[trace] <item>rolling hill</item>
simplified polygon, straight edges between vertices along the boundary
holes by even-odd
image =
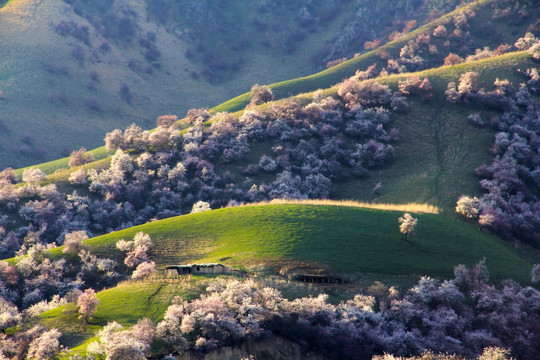
[[[220,3],[182,2],[182,7],[171,1],[157,1],[11,0],[4,3],[0,10],[0,44],[2,51],[0,62],[0,90],[3,94],[0,104],[0,167],[19,167],[64,156],[81,147],[92,148],[101,145],[105,132],[134,123],[145,128],[151,128],[157,116],[169,113],[183,114],[190,108],[213,106],[247,90],[255,83],[270,83],[284,79],[308,75],[321,67],[319,54],[339,36],[340,48],[332,50],[336,57],[349,56],[361,50],[354,41],[366,41],[388,33],[393,21],[404,22],[414,18],[421,24],[425,22],[430,9],[456,7],[457,1],[441,5],[434,1],[414,2],[406,0],[392,1],[395,12],[386,11],[388,1],[373,3],[349,0],[335,4],[318,1],[285,2],[243,1]],[[347,27],[352,16],[355,20],[357,27]],[[361,30],[369,23],[370,33]]]
[[[477,176],[473,173],[475,168],[490,161],[492,156],[489,151],[493,141],[494,132],[488,128],[480,128],[473,125],[467,120],[467,116],[473,113],[479,113],[486,118],[496,114],[491,110],[473,105],[449,104],[444,93],[449,82],[456,82],[462,74],[471,71],[479,72],[478,84],[490,90],[495,78],[504,78],[517,85],[525,78],[515,70],[536,67],[536,62],[525,52],[515,52],[495,57],[462,64],[431,69],[415,73],[397,74],[375,79],[380,83],[387,85],[393,90],[397,90],[399,82],[411,76],[417,76],[429,79],[433,89],[433,98],[426,102],[415,96],[409,98],[410,106],[408,112],[392,114],[393,125],[400,133],[399,141],[395,145],[396,157],[392,164],[382,169],[371,170],[369,177],[362,179],[351,179],[341,182],[337,182],[331,196],[337,199],[354,199],[365,201],[370,199],[372,189],[378,183],[382,184],[381,196],[376,201],[395,203],[406,203],[410,202],[427,203],[442,207],[446,211],[451,211],[458,197],[463,194],[480,194]],[[76,168],[51,174],[57,170],[66,167],[69,157],[35,166],[50,174],[50,181],[58,183],[62,187],[70,188],[67,178]],[[101,167],[107,164],[106,159],[108,155],[104,147],[91,151],[99,161],[93,164],[86,164],[83,168]],[[310,102],[314,93],[298,94],[297,98],[302,102]],[[242,169],[243,163],[224,167],[236,173]],[[255,145],[254,154],[259,154],[267,150],[265,145]],[[337,88],[332,87],[324,91],[325,95],[336,96]],[[221,106],[220,110],[228,109],[234,112],[234,103],[230,102]],[[327,81],[327,73],[320,73],[321,81]],[[242,110],[234,115],[240,116]],[[23,169],[17,171],[22,174]]]
[[[365,276],[372,281],[381,280],[390,285],[399,281],[403,277],[419,278],[421,274],[445,278],[450,277],[454,266],[460,263],[472,265],[485,257],[493,283],[509,277],[528,284],[531,264],[512,248],[495,237],[479,230],[470,224],[440,215],[428,213],[436,209],[419,206],[409,205],[410,211],[421,211],[413,214],[419,221],[415,236],[407,240],[398,232],[397,219],[402,211],[371,209],[353,204],[343,205],[312,202],[295,202],[220,209],[162,220],[87,240],[85,243],[94,254],[122,261],[123,254],[114,249],[118,239],[131,239],[136,232],[143,231],[151,235],[154,245],[150,252],[150,258],[158,264],[158,278],[125,283],[98,293],[100,304],[93,320],[88,326],[82,326],[73,303],[42,313],[36,321],[48,327],[58,328],[64,335],[61,341],[75,352],[83,352],[96,333],[110,321],[116,321],[125,326],[131,326],[144,316],[159,322],[175,295],[188,300],[199,295],[214,277],[202,275],[174,282],[163,278],[163,268],[168,265],[195,262],[221,262],[235,268],[242,268],[255,273],[276,274],[281,267],[296,267],[325,268],[357,283]],[[61,247],[49,251],[49,256],[55,260],[62,256]]]
[[[492,285],[509,278],[526,286],[531,285],[531,270],[538,261],[538,252],[517,241],[511,246],[503,238],[534,243],[530,238],[508,236],[503,227],[535,225],[535,164],[530,155],[536,130],[501,123],[502,110],[478,100],[506,78],[505,116],[520,122],[525,111],[535,108],[537,89],[529,82],[529,107],[519,101],[516,91],[527,79],[526,70],[539,67],[529,52],[502,46],[500,54],[484,48],[514,43],[525,31],[538,29],[540,9],[531,0],[515,6],[506,1],[479,0],[408,33],[394,34],[395,40],[319,73],[270,85],[275,100],[256,106],[248,106],[252,93],[245,93],[211,109],[205,123],[183,119],[172,125],[136,135],[147,138],[166,132],[165,143],[140,140],[141,146],[121,145],[114,156],[102,147],[91,151],[96,161],[67,170],[69,157],[37,165],[47,174],[46,181],[11,184],[11,175],[0,181],[0,250],[6,254],[31,254],[9,259],[0,269],[0,289],[17,305],[26,307],[77,286],[98,288],[100,304],[93,321],[85,326],[78,318],[75,304],[69,303],[24,322],[15,332],[39,324],[62,331],[61,342],[82,355],[98,331],[112,320],[129,327],[144,316],[158,322],[175,296],[190,300],[198,297],[215,278],[252,277],[295,285],[281,276],[295,271],[322,272],[345,279],[345,285],[303,287],[306,296],[326,292],[334,303],[351,298],[352,291],[367,293],[393,285],[403,292],[422,276],[449,279],[458,263],[470,267],[485,258]],[[237,93],[265,63],[269,73],[281,67],[275,78],[307,74],[312,52],[322,47],[345,18],[354,23],[345,9],[324,23],[317,16],[305,38],[294,40],[295,51],[274,62],[272,50],[259,52],[236,69],[226,64],[232,56],[268,46],[264,41],[249,46],[234,34],[241,27],[262,27],[252,20],[247,2],[210,10],[202,3],[180,8],[166,0],[151,5],[142,0],[123,6],[113,2],[78,0],[12,0],[0,8],[0,21],[7,19],[30,35],[50,21],[35,44],[61,38],[38,63],[42,70],[22,76],[37,79],[36,89],[43,88],[41,73],[48,73],[47,84],[52,90],[44,117],[61,107],[75,110],[69,120],[80,121],[82,108],[88,116],[84,125],[68,123],[53,133],[68,143],[81,144],[71,126],[92,138],[86,127],[101,121],[92,131],[104,133],[112,125],[111,116],[126,124],[138,115],[146,128],[152,127],[145,110],[160,115],[191,101],[218,102]],[[455,202],[461,194],[481,196],[490,190],[480,188],[477,167],[491,163],[504,147],[499,136],[494,147],[495,131],[522,135],[513,168],[482,176],[489,183],[502,173],[521,172],[509,181],[522,182],[510,196],[507,219],[529,218],[498,228],[466,221],[455,214]],[[129,280],[131,271],[123,265],[125,254],[115,248],[119,239],[131,240],[139,231],[149,234],[153,241],[148,260],[157,263],[157,273],[138,281]],[[406,96],[407,110],[399,111],[388,101],[356,103],[346,99],[337,83],[361,70],[375,80],[357,81],[355,85]],[[218,262],[242,271],[228,276],[195,276],[184,279],[167,279],[163,269],[172,264]],[[12,90],[29,86],[12,80],[20,67],[38,68],[35,57],[29,56],[19,63],[13,61],[0,76],[0,90],[8,88],[0,102],[0,116],[33,97],[11,98]],[[476,89],[456,103],[447,101],[446,86],[470,72],[478,73]],[[240,13],[246,16],[227,32],[196,37],[202,26],[195,17],[181,25],[181,11],[192,17],[199,12],[219,21],[208,28],[217,31]],[[63,254],[65,235],[78,229],[97,236],[83,241],[88,252]],[[391,148],[391,160],[371,167],[360,150],[379,141],[376,153]],[[408,211],[419,220],[414,236],[406,239],[398,230],[398,217]],[[413,76],[430,82],[429,94],[407,94],[399,85]],[[471,54],[475,47],[488,55],[450,66],[441,66],[447,53]],[[28,133],[19,137],[25,156],[40,156],[40,143]],[[358,126],[363,116],[379,127],[367,135],[351,135],[350,124]],[[208,70],[209,52],[224,57],[222,78]],[[298,19],[284,16],[284,33],[293,33]],[[26,48],[17,48],[14,35],[7,52],[21,58]],[[187,215],[200,201],[217,209]],[[18,138],[14,127],[0,122],[9,138]],[[90,79],[85,90],[73,81],[83,74]],[[507,11],[519,11],[522,22],[508,21]],[[106,280],[86,276],[82,268],[92,268]],[[53,58],[62,52],[68,63],[58,67]],[[210,51],[196,43],[202,40],[219,45]],[[117,22],[133,26],[133,34],[125,34]],[[473,115],[494,126],[475,124],[468,118]],[[67,102],[57,88],[70,85]],[[170,5],[171,14],[161,16],[157,9]],[[343,6],[353,10],[361,1],[346,1]],[[434,35],[443,24],[449,38]],[[117,272],[103,273],[112,265],[107,259],[115,260]],[[509,199],[491,197],[492,207],[498,211],[497,202]],[[289,200],[285,198],[329,198],[335,200]],[[10,270],[21,276],[17,282],[8,277]],[[172,52],[154,52],[170,44]],[[34,129],[43,117],[33,116]],[[313,51],[297,56],[304,46]],[[205,76],[194,76],[193,71],[206,71]],[[259,200],[281,198],[268,204]],[[102,40],[109,48],[95,47]],[[87,41],[81,27],[88,26]],[[301,294],[284,294],[293,300]],[[69,179],[76,171],[81,179]],[[290,67],[282,64],[295,57]],[[183,55],[186,63],[175,62]]]
[[[530,265],[499,239],[468,224],[443,215],[418,213],[419,224],[414,238],[407,242],[398,230],[397,219],[403,212],[334,205],[303,205],[301,201],[296,204],[276,204],[227,208],[165,219],[96,237],[85,241],[93,253],[100,257],[111,257],[121,263],[124,255],[114,247],[119,239],[130,240],[138,231],[148,233],[155,244],[151,251],[152,260],[161,268],[169,265],[198,262],[220,262],[242,268],[249,268],[254,265],[266,264],[276,272],[282,266],[297,262],[312,264],[343,274],[366,273],[389,275],[428,275],[446,277],[452,276],[454,266],[460,263],[472,265],[485,257],[494,282],[509,277],[525,283],[529,281]],[[48,251],[53,260],[62,257],[62,246]]]
[[[480,75],[479,84],[489,89],[496,78],[506,78],[516,85],[524,80],[515,70],[535,67],[536,63],[525,53],[512,53],[459,65],[431,69],[416,73],[400,74],[377,78],[378,82],[389,85],[395,91],[399,81],[412,75],[428,78],[433,86],[434,97],[428,103],[412,97],[409,113],[394,115],[394,125],[400,132],[400,140],[396,145],[396,159],[390,167],[373,171],[367,179],[347,181],[336,185],[331,197],[369,200],[372,188],[380,182],[383,186],[380,202],[428,202],[450,210],[460,194],[479,194],[480,190],[474,170],[478,166],[490,161],[491,155],[488,150],[492,143],[493,131],[472,126],[467,120],[468,114],[479,113],[487,118],[495,114],[490,111],[472,106],[466,107],[450,104],[445,100],[444,91],[448,82],[458,80],[460,75],[468,71],[477,71]],[[509,23],[502,18],[493,18],[495,1],[478,1],[430,23],[379,48],[319,73],[270,85],[277,99],[295,95],[302,101],[307,101],[316,89],[325,89],[324,94],[335,95],[336,89],[330,87],[344,78],[375,63],[380,68],[386,64],[379,54],[382,50],[397,58],[401,48],[421,34],[430,34],[440,25],[451,26],[455,15],[465,10],[474,10],[476,20],[470,24],[471,41],[478,46],[482,45],[494,47],[502,42],[513,43],[529,25],[525,21],[520,25]],[[233,112],[238,116],[249,101],[251,94],[247,93],[210,109],[211,114],[224,111]],[[49,174],[67,167],[68,157],[36,166]],[[109,155],[102,146],[92,151],[96,159],[103,160],[95,165],[102,166]],[[486,37],[483,25],[487,21],[498,30]],[[66,180],[71,170],[51,176],[52,181]],[[431,66],[441,61],[435,54],[425,58]],[[442,48],[444,40],[433,38],[432,43]],[[533,19],[532,12],[527,19]],[[533,7],[530,12],[538,11]]]

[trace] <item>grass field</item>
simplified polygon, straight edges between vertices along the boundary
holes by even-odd
[[[100,304],[93,320],[86,326],[78,318],[74,304],[68,304],[44,313],[36,320],[47,327],[57,327],[63,334],[62,342],[76,352],[83,352],[99,330],[110,321],[116,321],[128,327],[144,316],[158,322],[175,295],[190,300],[203,292],[212,277],[196,276],[174,282],[159,280],[166,265],[200,262],[221,262],[235,268],[277,273],[281,266],[307,266],[322,267],[346,277],[355,278],[364,283],[380,280],[386,283],[402,280],[408,282],[423,275],[447,278],[452,277],[453,267],[461,263],[471,266],[485,257],[492,281],[497,282],[505,278],[512,278],[527,285],[532,265],[507,244],[470,224],[448,217],[431,213],[433,209],[416,206],[399,211],[370,209],[339,204],[299,202],[288,204],[271,204],[220,209],[162,220],[87,240],[86,244],[94,254],[122,261],[123,254],[114,249],[118,239],[131,239],[137,231],[143,231],[151,235],[154,245],[149,254],[158,266],[158,278],[154,280],[122,283],[115,287],[98,293]],[[399,233],[397,219],[407,209],[418,219],[416,234],[407,240]],[[62,256],[61,247],[50,251],[51,258]]]
[[[163,314],[176,295],[188,300],[197,297],[206,287],[209,279],[194,277],[186,281],[174,283],[162,282],[124,282],[113,288],[99,292],[97,296],[100,301],[97,311],[88,324],[79,319],[75,304],[71,303],[43,313],[35,320],[45,326],[58,328],[63,334],[61,342],[75,352],[84,351],[89,342],[93,341],[96,333],[109,322],[115,321],[127,327],[136,323],[139,319],[147,317],[156,322],[162,320]]]
[[[387,275],[424,275],[452,277],[454,266],[461,263],[473,265],[485,257],[494,282],[508,277],[524,283],[529,283],[531,264],[519,256],[508,244],[484,231],[478,230],[475,226],[447,216],[419,213],[415,215],[419,220],[416,235],[407,241],[398,230],[398,218],[403,212],[328,205],[271,205],[226,208],[202,213],[181,216],[158,221],[93,238],[86,241],[92,252],[102,257],[112,257],[121,262],[124,255],[114,248],[118,239],[131,239],[138,231],[144,231],[152,237],[154,246],[149,254],[161,269],[168,265],[198,262],[221,262],[242,269],[263,265],[277,272],[281,266],[295,264],[314,264],[342,274],[367,273]],[[63,256],[61,247],[49,251],[52,258]]]

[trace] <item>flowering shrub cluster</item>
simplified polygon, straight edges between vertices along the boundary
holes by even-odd
[[[207,294],[189,302],[177,298],[167,310],[163,319],[155,328],[155,337],[165,344],[164,354],[178,354],[190,350],[207,351],[223,346],[236,344],[247,339],[258,338],[272,333],[303,344],[332,358],[347,359],[369,359],[373,356],[387,353],[396,356],[419,356],[427,350],[433,353],[450,353],[469,358],[480,356],[479,359],[505,359],[509,353],[517,359],[531,359],[540,357],[540,311],[540,292],[530,287],[522,287],[511,281],[503,282],[500,289],[488,284],[488,275],[486,265],[482,262],[469,269],[462,265],[456,266],[454,279],[441,282],[425,276],[402,297],[394,288],[389,288],[387,294],[379,297],[360,295],[336,305],[330,304],[326,295],[288,300],[277,290],[259,285],[251,280],[240,282],[217,281],[207,289]],[[133,335],[135,329],[119,332],[121,327],[112,322],[101,333],[101,341],[88,349],[96,353],[109,354],[111,334],[125,338],[120,344],[130,343],[133,354],[144,351],[152,340],[140,341],[142,331],[138,331],[139,337]],[[154,327],[147,323],[147,339],[153,339]],[[490,354],[506,357],[486,357]]]
[[[454,83],[450,83],[446,93],[449,100],[465,102],[502,111],[502,115],[491,119],[490,126],[497,131],[492,149],[494,156],[493,163],[477,167],[476,172],[481,179],[480,184],[486,193],[472,204],[466,204],[470,209],[466,210],[458,203],[459,210],[468,218],[477,220],[482,225],[507,238],[518,238],[526,241],[535,246],[540,246],[540,172],[540,103],[533,95],[538,93],[536,69],[529,69],[523,73],[529,80],[515,89],[509,81],[496,79],[493,90],[487,91],[478,88],[477,82],[478,74],[473,71],[463,74],[457,87]],[[478,113],[468,118],[477,125],[484,126],[484,122]]]
[[[370,76],[369,70],[341,83],[337,98],[317,96],[306,107],[291,99],[271,104],[264,113],[252,107],[239,118],[225,112],[212,116],[205,110],[190,110],[186,120],[193,126],[183,133],[177,128],[174,116],[159,117],[156,131],[144,131],[135,125],[108,133],[105,139],[107,149],[114,151],[109,167],[86,170],[82,168],[74,170],[68,178],[73,190],[66,194],[52,184],[41,186],[46,176],[38,169],[27,170],[23,176],[26,186],[16,186],[17,177],[10,168],[0,173],[0,205],[9,214],[0,218],[0,253],[2,257],[12,256],[24,243],[27,251],[30,245],[24,238],[35,233],[36,243],[63,243],[68,233],[83,232],[91,236],[140,224],[153,219],[188,213],[204,204],[204,209],[226,206],[230,202],[247,202],[281,198],[326,198],[331,194],[333,182],[352,177],[365,177],[370,169],[383,166],[393,159],[394,153],[393,143],[397,138],[397,130],[390,128],[392,109],[403,111],[407,106],[404,96],[399,92],[392,94],[388,87],[364,79]],[[254,145],[265,151],[257,157],[251,156]],[[404,86],[407,92],[414,91],[416,84]],[[69,248],[77,243],[69,239],[66,243]],[[420,85],[425,93],[426,84],[424,80]]]

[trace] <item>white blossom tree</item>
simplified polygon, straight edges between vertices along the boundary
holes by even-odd
[[[401,233],[405,234],[406,240],[410,235],[414,234],[415,229],[418,221],[418,219],[413,217],[408,213],[404,213],[403,217],[399,217],[398,219],[399,223],[399,228]]]
[[[191,213],[193,214],[194,213],[202,212],[211,210],[210,204],[207,202],[202,201],[198,201],[193,205]]]
[[[84,185],[88,183],[88,177],[86,171],[83,169],[79,169],[70,174],[68,181],[73,185]]]
[[[144,262],[140,263],[132,274],[132,278],[134,279],[138,279],[143,278],[155,272],[156,270],[156,266],[155,262],[151,261],[153,262]]]
[[[140,264],[148,261],[148,256],[147,252],[153,244],[151,239],[149,235],[142,232],[138,232],[134,237],[134,241],[119,240],[116,244],[116,248],[121,251],[126,251],[127,253],[124,262],[127,266],[131,268],[135,267]]]
[[[480,203],[477,197],[471,197],[463,195],[458,200],[455,209],[456,212],[463,215],[468,219],[473,219],[478,217],[479,211]]]
[[[29,185],[36,186],[40,184],[40,182],[45,180],[46,176],[44,172],[38,168],[32,168],[24,170],[22,178],[23,181],[28,183]]]
[[[77,231],[66,234],[65,236],[63,253],[79,253],[83,246],[82,242],[88,238],[86,231]]]
[[[22,319],[17,307],[15,305],[1,297],[0,298],[0,330],[3,331],[8,328],[12,326],[17,325]]]
[[[54,328],[44,332],[30,343],[28,352],[27,359],[40,360],[47,360],[52,359],[59,353],[61,349],[59,341],[61,334],[59,330]]]
[[[79,312],[81,318],[87,323],[93,314],[97,311],[97,307],[100,301],[99,301],[94,290],[90,288],[86,290],[83,294],[80,295],[77,301],[78,312]]]

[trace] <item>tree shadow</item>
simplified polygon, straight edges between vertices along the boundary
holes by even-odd
[[[411,244],[415,244],[408,238],[404,238],[406,239],[402,239],[403,241],[407,243],[413,245]]]

